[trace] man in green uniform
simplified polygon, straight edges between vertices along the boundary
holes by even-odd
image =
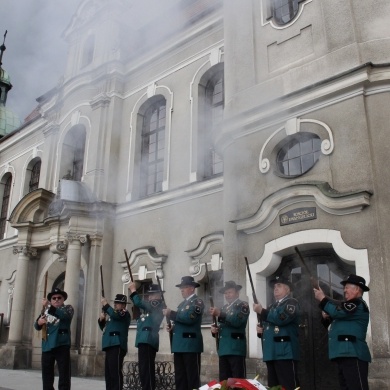
[[[293,289],[292,283],[288,280],[282,277],[278,277],[270,282],[270,286],[273,287],[275,302],[265,309],[259,304],[254,304],[253,308],[256,313],[259,313],[263,322],[263,328],[257,327],[258,336],[262,333],[263,345],[263,361],[266,362],[268,375],[268,386],[271,387],[281,385],[287,390],[295,390],[299,385],[297,374],[297,368],[299,357],[299,337],[298,333],[299,325],[299,315],[300,309],[298,301],[290,295]]]
[[[38,317],[34,324],[35,330],[42,330],[42,356],[41,358],[42,370],[43,390],[52,390],[54,383],[54,366],[57,361],[59,376],[58,386],[59,390],[70,390],[71,386],[71,372],[70,357],[71,335],[70,328],[74,310],[71,305],[65,305],[64,302],[67,298],[67,293],[55,287],[41,302],[46,311]]]
[[[371,360],[371,356],[366,341],[366,336],[369,319],[369,310],[367,304],[362,298],[364,292],[369,291],[364,278],[351,273],[346,280],[340,282],[344,287],[345,302],[336,302],[329,299],[320,288],[314,290],[315,297],[320,303],[320,307],[326,314],[325,316],[330,324],[328,332],[329,354],[329,359],[337,362],[339,371],[339,381],[341,389],[368,390],[368,365]]]
[[[114,309],[109,305],[107,299],[103,297],[101,300],[102,308],[102,312],[98,320],[98,325],[103,332],[102,343],[102,349],[106,352],[105,361],[105,374],[106,390],[122,390],[123,386],[123,377],[122,368],[124,358],[127,352],[128,336],[128,330],[131,319],[130,315],[126,308],[127,302],[127,297],[122,294],[117,294],[114,301]]]
[[[220,309],[212,307],[208,310],[212,316],[218,317],[218,327],[212,325],[211,330],[213,337],[219,337],[219,343],[218,354],[219,356],[219,380],[221,381],[230,378],[246,378],[246,363],[245,363],[247,344],[246,339],[246,329],[249,313],[249,308],[248,303],[239,299],[239,292],[243,286],[237,284],[233,281],[226,281],[224,287],[218,291],[224,295],[227,303]]]
[[[161,296],[162,292],[157,284],[150,284],[148,291],[148,301],[142,299],[137,293],[135,283],[131,282],[128,288],[131,293],[130,298],[136,306],[143,310],[143,313],[137,321],[137,331],[135,345],[138,349],[138,356],[139,370],[142,390],[155,390],[155,362],[156,354],[159,349],[159,331],[163,316],[162,310],[164,305]]]
[[[195,288],[201,286],[190,276],[185,276],[181,278],[181,283],[175,286],[180,288],[181,294],[184,300],[178,307],[176,312],[168,308],[163,310],[163,314],[168,317],[174,322],[173,329],[167,329],[173,332],[172,343],[172,351],[174,355],[175,378],[176,390],[192,390],[200,387],[201,354],[203,351],[203,340],[201,330],[201,325],[204,308],[204,303],[195,293]]]

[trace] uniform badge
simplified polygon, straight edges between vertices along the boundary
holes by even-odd
[[[351,302],[344,302],[343,305],[344,310],[346,310],[348,312],[352,312],[356,310],[357,306],[357,305]]]
[[[287,304],[286,309],[286,311],[290,314],[294,314],[296,309],[295,305]]]
[[[189,309],[189,305],[188,304],[185,308],[187,311]]]
[[[275,334],[278,334],[280,330],[278,326],[275,326],[274,329]]]

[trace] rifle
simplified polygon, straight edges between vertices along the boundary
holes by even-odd
[[[103,278],[103,274],[102,265],[100,265],[100,269],[101,285],[101,293],[102,297],[105,297],[104,287]]]
[[[294,248],[300,259],[304,267],[310,278],[311,283],[313,288],[318,289],[320,288],[318,279],[314,278],[312,275],[299,250],[297,247],[294,247]]]
[[[159,277],[156,274],[156,278],[158,283],[159,288],[161,292],[162,301],[165,308],[167,307],[164,296]],[[169,336],[170,344],[171,350],[172,348],[172,339],[173,335],[172,332],[172,328],[169,332]],[[171,329],[171,322],[168,315],[167,317],[166,315],[166,320],[167,326],[168,324]]]
[[[256,295],[253,282],[251,273],[247,257],[245,257],[246,266],[249,277],[250,282],[252,291],[252,295],[254,303],[257,304],[258,304],[257,296]],[[256,313],[259,326],[262,327],[263,327],[263,323],[261,317],[262,316],[258,313]]]
[[[46,341],[47,339],[47,326],[45,322],[42,326],[42,339]],[[46,298],[47,289],[48,275],[48,271],[46,271],[45,277],[44,288],[44,292],[43,297]],[[41,315],[44,315],[45,313],[46,308],[44,305],[42,308]]]
[[[134,281],[130,265],[129,260],[126,249],[124,249],[124,252],[127,264],[128,269],[131,282],[135,283],[134,282]],[[133,305],[132,308],[133,319],[138,319],[140,316],[140,310],[137,306]]]
[[[210,281],[209,277],[207,264],[205,264],[206,275],[208,283],[209,296],[210,306],[213,307],[214,307],[213,297],[212,297],[210,285]],[[218,353],[219,347],[219,332],[216,333],[218,334],[215,334],[216,348]],[[213,323],[214,325],[218,330],[218,326],[217,317],[213,315]]]

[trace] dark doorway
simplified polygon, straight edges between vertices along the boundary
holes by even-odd
[[[300,334],[301,360],[299,366],[299,375],[301,390],[339,390],[336,364],[329,361],[328,354],[327,329],[321,324],[321,312],[317,302],[314,298],[311,277],[318,279],[321,287],[327,295],[334,299],[343,300],[343,287],[339,282],[351,273],[355,273],[355,267],[342,262],[333,249],[317,249],[319,250],[301,251],[302,256],[309,271],[310,275],[297,254],[290,255],[283,258],[280,267],[269,279],[273,279],[276,275],[282,275],[294,283],[294,297],[299,301],[301,308]],[[272,303],[272,291],[267,301]]]

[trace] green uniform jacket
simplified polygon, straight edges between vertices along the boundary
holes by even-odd
[[[329,359],[333,359],[343,357],[356,357],[363,361],[371,362],[371,357],[369,349],[365,340],[366,336],[369,319],[369,310],[366,303],[363,299],[359,298],[343,302],[334,302],[325,297],[320,303],[321,309],[331,316],[332,321],[330,325],[328,333]]]
[[[219,345],[218,354],[219,356],[232,355],[246,356],[247,347],[246,338],[246,327],[250,310],[248,303],[238,299],[231,304],[227,304],[222,307],[220,316],[218,317],[219,327]]]
[[[204,308],[204,304],[202,300],[195,295],[185,300],[178,306],[177,311],[171,311],[170,318],[174,323],[172,342],[172,353],[199,353],[203,352],[203,340],[201,330],[201,324]]]
[[[281,302],[272,304],[267,310],[263,309],[261,313],[261,319],[264,321],[263,326],[263,361],[284,360],[299,360],[300,354],[299,337],[298,333],[299,325],[299,315],[300,309],[297,299],[288,297],[281,300]]]
[[[138,294],[135,292],[130,295],[130,298],[136,306],[144,310],[144,312],[137,321],[137,332],[135,344],[136,348],[141,343],[149,344],[158,351],[159,349],[159,332],[161,323],[164,316],[163,315],[162,310],[164,307],[162,300],[154,300],[150,301],[142,300]]]
[[[47,352],[57,347],[62,346],[71,346],[71,333],[70,329],[71,323],[73,317],[74,311],[73,307],[70,305],[64,305],[56,309],[54,306],[50,306],[48,310],[47,337],[46,341],[42,339],[42,352]],[[37,322],[40,315],[34,324],[34,328],[37,330],[41,330],[43,326],[39,326]]]
[[[100,328],[103,332],[102,345],[102,351],[110,347],[119,345],[121,349],[127,352],[128,336],[128,329],[130,324],[131,318],[129,312],[125,309],[118,311],[114,310],[108,303],[103,308],[104,312],[109,315],[109,319],[101,321],[99,318],[98,323]]]

